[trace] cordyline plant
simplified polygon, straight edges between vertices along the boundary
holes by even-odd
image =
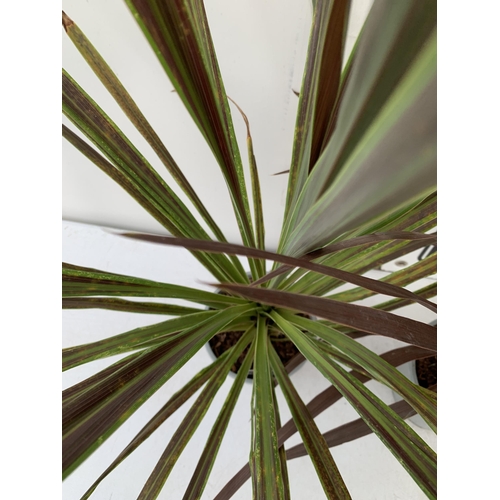
[[[121,83],[72,19],[63,13],[63,26],[76,47],[191,201],[196,210],[191,211],[88,94],[63,70],[63,112],[82,134],[63,126],[64,137],[132,196],[166,229],[171,236],[126,233],[126,237],[187,248],[211,273],[220,294],[63,263],[63,308],[97,308],[168,316],[165,321],[91,343],[63,349],[64,370],[117,354],[127,355],[110,366],[63,392],[63,478],[73,471],[217,333],[237,330],[243,333],[237,343],[180,389],[134,438],[82,497],[89,498],[101,481],[195,393],[201,389],[141,491],[139,499],[156,498],[236,360],[249,348],[216,420],[183,499],[200,499],[249,368],[254,369],[249,461],[215,498],[228,498],[251,476],[254,499],[290,499],[286,460],[308,453],[327,498],[352,498],[335,463],[335,446],[373,432],[378,436],[429,498],[436,498],[436,454],[404,420],[417,412],[435,432],[437,391],[413,384],[395,368],[402,363],[436,354],[436,328],[391,312],[414,302],[435,312],[435,285],[411,292],[405,287],[436,272],[436,254],[378,281],[365,276],[369,270],[436,241],[436,134],[436,6],[433,0],[398,1],[376,0],[347,62],[342,59],[350,0],[315,0],[308,51],[299,99],[283,226],[276,254],[265,250],[263,217],[258,175],[249,127],[247,140],[254,211],[251,213],[240,154],[202,0],[126,0],[184,105],[212,150],[226,182],[243,244],[229,244],[161,140]],[[332,385],[307,404],[301,400],[288,374],[305,357]],[[342,397],[358,412],[360,419],[322,435],[313,418]],[[366,335],[382,335],[403,341],[408,345],[379,356],[354,339]],[[269,334],[278,330],[301,352],[284,367]],[[364,385],[370,378],[386,385],[403,398],[389,407]],[[274,386],[282,391],[294,420],[281,425]],[[392,298],[374,307],[356,305],[356,301],[379,293]],[[304,444],[285,451],[284,442],[298,430]],[[168,303],[168,298],[186,299],[199,307],[185,307]],[[165,298],[165,303],[131,300],[125,297]],[[238,256],[248,258],[251,274],[246,273]],[[345,293],[334,290],[346,282],[355,286]],[[266,272],[265,262],[273,262],[272,272]]]

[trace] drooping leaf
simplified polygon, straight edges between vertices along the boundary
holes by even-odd
[[[251,177],[254,214],[255,240],[259,249],[264,250],[265,248],[265,231],[262,202],[261,192],[257,166],[253,148],[253,142],[250,130],[249,120],[243,111],[235,101],[228,97],[238,109],[244,120],[247,131],[247,141],[248,157]],[[265,262],[261,261],[258,261],[257,266],[259,270],[259,277],[265,274]]]

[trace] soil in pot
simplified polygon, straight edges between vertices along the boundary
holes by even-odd
[[[235,345],[244,332],[240,331],[230,331],[217,334],[209,341],[209,346],[216,357],[218,357],[231,347]],[[271,342],[281,360],[285,365],[299,352],[295,345],[290,341],[281,333],[277,333],[272,336]],[[242,353],[236,362],[231,368],[232,372],[237,373],[242,364],[249,348],[248,346]],[[251,370],[248,375],[248,378],[254,378]]]
[[[435,356],[417,360],[415,361],[417,378],[418,382],[421,387],[428,388],[436,384],[437,384],[437,357]]]
[[[242,331],[230,331],[217,334],[209,340],[208,344],[212,352],[217,359],[220,356],[226,351],[236,344],[244,332]],[[272,333],[271,342],[283,364],[286,365],[299,351],[293,343],[283,334],[276,331]],[[250,347],[249,345],[242,353],[231,368],[232,373],[237,373],[243,362]],[[247,377],[249,379],[253,379],[253,362]],[[220,290],[216,293],[223,295],[229,295],[225,292]],[[302,316],[310,318],[308,315],[300,314]]]

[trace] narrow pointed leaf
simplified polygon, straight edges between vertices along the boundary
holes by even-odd
[[[241,296],[254,301],[298,311],[314,316],[332,321],[334,323],[347,326],[376,335],[381,335],[393,338],[434,351],[437,349],[437,336],[435,327],[383,311],[359,305],[344,303],[324,298],[295,294],[275,290],[263,289],[227,284],[221,284],[220,288],[237,293]]]
[[[375,305],[374,308],[386,311],[392,311],[406,306],[411,304],[410,300],[402,299],[394,299],[392,300]],[[432,283],[414,292],[417,294],[428,299],[435,297],[437,294],[437,283]]]
[[[359,228],[353,232],[342,235],[337,240],[348,240],[358,235],[369,234],[379,231],[415,231],[419,233],[425,233],[435,228],[437,215],[437,206],[436,192],[416,203],[411,203],[402,209],[392,213],[382,221],[373,224],[366,228]],[[391,242],[382,242],[373,244],[364,249],[347,249],[322,258],[321,263],[333,267],[339,267],[347,271],[361,274],[390,260],[420,247],[421,243],[417,242],[393,241]],[[272,283],[272,287],[276,288],[279,281],[281,289],[289,289],[291,283],[296,279],[295,275],[300,276],[306,272],[298,269],[293,276],[284,280],[278,278]],[[333,280],[325,279],[308,273],[301,281],[326,281],[331,283]],[[315,287],[313,295],[322,295],[327,293],[333,288],[325,287],[319,288]],[[297,292],[301,293],[310,288],[302,285]]]
[[[391,365],[396,367],[410,361],[427,357],[429,352],[427,350],[413,346],[407,346],[395,349],[380,355],[381,359],[385,360]],[[312,416],[315,417],[337,402],[342,399],[342,395],[333,385],[328,387],[316,396],[306,405]],[[281,427],[278,432],[278,437],[279,443],[283,443],[298,431],[292,418]],[[370,377],[355,371],[349,373],[363,383],[370,381]]]
[[[321,264],[330,267],[340,268],[349,273],[365,275],[369,271],[378,269],[385,264],[391,261],[407,255],[415,250],[422,248],[424,244],[418,241],[412,241],[402,242],[394,241],[392,242],[376,244],[363,250],[362,248],[357,252],[348,249],[344,255],[340,255],[337,259],[334,255],[323,258]],[[281,289],[292,292],[310,295],[323,296],[331,292],[345,283],[341,280],[327,276],[314,275],[311,273],[306,273],[301,270],[297,270],[295,275],[291,276],[280,285]],[[425,302],[430,310],[437,311],[437,305],[430,306],[429,302]]]
[[[96,342],[74,346],[63,349],[62,358],[64,371],[84,363],[147,346],[151,342],[161,343],[169,338],[173,338],[178,333],[185,329],[193,327],[214,316],[215,311],[202,311],[202,312],[168,320],[163,322],[134,329],[128,332],[105,338]]]
[[[138,302],[115,298],[102,298],[86,297],[84,298],[62,298],[62,309],[102,309],[125,312],[131,312],[151,314],[173,315],[173,316],[196,313],[202,311],[199,309],[182,306],[152,302]]]
[[[282,478],[284,491],[284,500],[291,500],[290,491],[290,487],[286,454],[285,446],[282,444],[279,448],[280,474]],[[277,382],[275,379],[272,386],[273,395],[274,409],[276,420],[276,426],[278,430],[281,426],[281,421],[278,402],[276,394],[276,388]],[[270,347],[272,348],[272,344]]]
[[[170,173],[200,213],[219,241],[226,241],[225,237],[205,207],[157,134],[151,126],[123,85],[108,65],[73,20],[63,12],[62,17],[63,25],[69,37],[92,69],[136,128],[147,141]],[[240,274],[244,274],[242,268]]]
[[[285,209],[285,230],[288,213],[295,205],[311,169],[319,154],[328,122],[336,100],[340,79],[340,72],[342,65],[342,53],[350,1],[340,0],[320,0],[313,3],[313,15],[307,55],[304,71],[304,77],[299,98],[288,187],[287,199]]]
[[[265,248],[265,230],[262,203],[260,184],[256,162],[253,147],[253,143],[250,128],[249,121],[246,115],[234,100],[228,97],[238,109],[244,120],[247,131],[247,141],[248,157],[251,177],[254,214],[255,240],[259,249],[264,250]],[[259,278],[265,273],[265,262],[259,261],[257,265],[259,272]]]
[[[164,283],[108,272],[67,263],[63,263],[62,271],[63,297],[79,297],[100,295],[115,296],[144,297],[171,298],[182,299],[202,304],[215,309],[219,309],[229,304],[244,304],[242,300],[237,298],[176,285]]]
[[[294,420],[321,482],[327,498],[332,499],[351,499],[350,495],[325,441],[320,432],[312,416],[311,416],[285,371],[279,358],[270,344],[269,348],[271,364],[275,375],[286,399]]]
[[[328,245],[318,250],[311,252],[307,255],[308,258],[315,259],[334,252],[362,245],[371,244],[380,241],[394,240],[413,241],[421,241],[427,245],[437,243],[437,233],[427,234],[417,232],[403,231],[393,231],[395,232],[381,233],[374,233],[353,238]]]
[[[394,240],[406,240],[410,241],[419,240],[426,244],[435,244],[437,241],[437,233],[429,234],[425,234],[413,232],[400,231],[389,233],[376,233],[357,237],[341,241],[324,247],[320,249],[305,255],[302,258],[309,260],[313,260],[320,257],[346,249],[364,245],[372,244],[379,241]],[[256,281],[252,283],[252,287],[264,283],[288,271],[293,268],[291,266],[283,265]]]
[[[318,248],[345,232],[377,221],[411,201],[416,201],[433,191],[436,184],[436,33],[426,38],[422,49],[415,62],[380,111],[372,124],[358,140],[337,175],[329,177],[339,143],[334,134],[304,187],[302,198],[298,201],[290,218],[290,231],[285,235],[279,250],[292,255],[299,255]]]
[[[334,0],[325,35],[321,57],[321,65],[318,80],[318,87],[314,119],[310,164],[310,170],[312,170],[324,148],[324,145],[333,132],[334,124],[332,115],[335,111],[340,89],[345,40],[351,5],[351,0]]]
[[[437,253],[433,253],[428,257],[411,265],[406,268],[396,271],[381,279],[381,281],[403,287],[408,285],[416,281],[427,277],[433,275],[437,272]],[[358,301],[373,295],[371,291],[358,287],[353,289],[328,296],[328,298],[348,302]]]
[[[252,467],[253,493],[255,500],[277,500],[285,497],[277,439],[276,419],[274,409],[271,375],[269,364],[269,348],[267,338],[268,332],[265,318],[258,316],[254,366],[252,433],[251,461]]]
[[[190,211],[175,193],[133,145],[117,126],[77,83],[67,72],[63,70],[62,77],[63,101],[63,112],[94,144],[107,158],[128,180],[140,194],[140,197],[150,201],[154,209],[162,214],[162,221],[168,221],[164,225],[169,232],[178,236],[194,236],[204,239],[211,239]],[[196,256],[213,274],[233,276],[229,279],[242,280],[232,263],[223,257],[214,258],[198,253]]]
[[[63,98],[63,110],[65,114],[94,144],[116,167],[136,183],[137,187],[163,210],[175,228],[174,232],[180,235],[188,231],[201,234],[202,229],[184,204],[126,137],[117,126],[76,82],[63,70],[62,78]]]
[[[331,430],[322,435],[330,448],[355,440],[370,434],[373,432],[363,419],[360,418]],[[410,405],[404,401],[399,401],[388,406],[398,415],[404,419],[410,418],[416,413]],[[307,450],[303,444],[299,444],[287,450],[287,459],[289,460],[307,455]]]
[[[89,377],[73,385],[62,391],[62,400],[63,406],[69,403],[69,401],[77,396],[79,396],[108,377],[113,375],[119,371],[123,367],[133,360],[137,359],[140,353],[136,352],[127,356]]]
[[[147,194],[131,177],[118,169],[92,147],[83,140],[67,127],[63,123],[62,130],[63,137],[112,179],[132,197],[152,216],[164,227],[174,235],[176,231],[175,226],[170,220],[164,210],[152,199]]]

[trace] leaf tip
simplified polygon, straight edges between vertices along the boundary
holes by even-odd
[[[67,34],[69,28],[73,25],[74,25],[74,23],[71,18],[70,19],[64,11],[62,11],[62,24]]]
[[[272,174],[272,176],[276,176],[286,174],[290,172],[290,170],[284,170],[286,171],[282,171]]]

